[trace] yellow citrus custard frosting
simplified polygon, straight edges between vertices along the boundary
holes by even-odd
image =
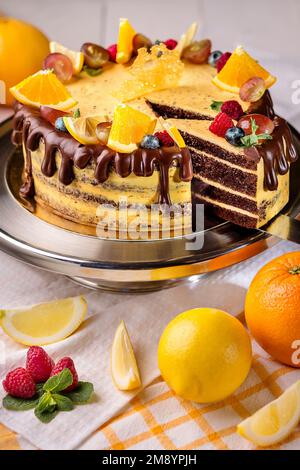
[[[103,205],[117,211],[122,197],[132,207],[143,205],[148,212],[155,203],[168,207],[204,204],[219,217],[248,228],[259,228],[276,215],[289,201],[289,166],[297,157],[288,123],[275,114],[269,89],[277,80],[239,45],[232,53],[213,50],[210,39],[195,40],[197,27],[194,23],[179,40],[152,41],[134,30],[127,19],[121,18],[118,43],[107,48],[91,43],[84,43],[80,51],[72,51],[54,41],[50,43],[50,54],[45,58],[42,70],[10,89],[17,101],[14,122],[13,143],[23,146],[24,161],[23,184],[20,190],[22,197],[34,197],[36,201],[62,217],[83,224],[95,226],[101,222],[99,207]],[[157,222],[162,225],[162,216]],[[172,224],[176,226],[175,215]]]

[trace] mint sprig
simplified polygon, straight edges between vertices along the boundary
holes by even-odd
[[[88,382],[78,382],[78,385],[76,389],[67,393],[66,396],[71,399],[73,403],[78,404],[83,404],[87,402],[90,398],[94,390],[93,384]]]
[[[260,140],[272,140],[273,138],[270,134],[266,133],[256,134],[256,130],[257,131],[259,127],[256,122],[254,118],[250,118],[251,126],[251,134],[249,135],[245,135],[245,136],[241,138],[241,142],[244,147],[250,147],[260,145]]]
[[[66,368],[58,374],[49,378],[44,384],[37,384],[37,394],[31,399],[23,399],[14,397],[7,395],[3,400],[3,407],[9,410],[20,411],[26,411],[34,408],[35,416],[43,423],[48,423],[54,419],[59,412],[65,412],[73,410],[75,405],[86,404],[90,399],[94,391],[93,384],[88,382],[79,382],[77,388],[69,392],[64,391],[73,383],[73,376],[69,369]]]
[[[40,399],[36,396],[30,399],[23,399],[11,396],[12,395],[6,395],[3,399],[3,407],[8,410],[21,411],[26,411],[32,409],[36,407]]]
[[[64,390],[69,387],[72,383],[73,382],[73,378],[72,374],[68,368],[64,368],[60,373],[49,378],[45,383],[43,387],[43,391],[55,393]]]
[[[81,115],[80,108],[76,108],[73,113],[73,117],[74,119],[78,119]]]
[[[222,104],[223,106],[223,101],[219,101],[213,100],[210,106],[210,107],[213,111],[220,112],[221,110]]]

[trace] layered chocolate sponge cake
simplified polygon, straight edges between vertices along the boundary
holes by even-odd
[[[232,54],[213,51],[210,40],[194,41],[195,24],[178,41],[170,40],[153,44],[144,36],[135,32],[127,20],[121,19],[118,43],[106,49],[91,43],[84,44],[80,52],[71,51],[56,43],[51,43],[51,54],[45,59],[44,70],[25,80],[11,90],[17,100],[13,136],[14,143],[23,146],[24,161],[23,184],[20,190],[22,197],[34,197],[36,201],[62,217],[86,225],[98,225],[102,218],[101,206],[108,211],[119,211],[120,199],[125,199],[132,210],[126,213],[134,218],[135,208],[142,205],[146,209],[145,227],[149,226],[151,208],[157,204],[165,208],[156,216],[158,225],[162,226],[166,208],[172,208],[172,224],[175,228],[183,222],[174,209],[203,203],[220,218],[248,228],[260,228],[279,213],[289,200],[289,167],[297,157],[290,130],[286,121],[276,115],[268,88],[275,84],[275,79],[239,46]]]

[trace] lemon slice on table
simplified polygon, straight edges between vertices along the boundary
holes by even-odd
[[[37,345],[44,345],[54,343],[60,341],[69,336],[82,324],[87,312],[87,302],[83,296],[78,296],[35,305],[27,308],[4,310],[0,310],[0,323],[5,333],[17,342],[28,346]]]
[[[235,50],[223,68],[212,81],[217,86],[223,90],[235,93],[239,93],[241,86],[247,82],[250,78],[257,77],[262,78],[265,82],[266,88],[270,88],[275,83],[277,79],[273,76],[245,51],[243,47],[239,46]]]
[[[133,48],[133,39],[136,34],[134,29],[129,22],[127,18],[120,18],[119,31],[117,46],[116,62],[120,64],[126,64],[131,59]]]
[[[268,447],[281,442],[289,436],[299,422],[300,418],[300,379],[285,391],[281,396],[264,407],[238,425],[237,430],[239,434],[259,446],[264,447]]]
[[[60,53],[65,55],[71,60],[73,67],[73,74],[77,74],[82,70],[84,62],[84,55],[82,52],[78,51],[74,51],[69,49],[55,41],[51,41],[49,45],[51,54],[52,53]]]
[[[116,331],[113,343],[111,357],[111,371],[113,382],[118,389],[124,391],[129,391],[141,387],[141,382],[140,375],[133,349],[126,327],[124,322],[122,321]]]
[[[99,123],[107,121],[107,117],[101,116],[82,117],[76,118],[66,116],[62,118],[69,133],[79,142],[84,145],[93,145],[99,143],[96,133],[96,128]]]
[[[10,89],[10,91],[16,100],[23,104],[35,107],[45,106],[64,111],[69,110],[77,104],[77,100],[73,99],[66,87],[59,81],[53,71],[49,70],[42,70],[28,77],[18,84]]]
[[[116,105],[113,118],[113,122],[108,141],[107,146],[115,151],[123,153],[130,153],[137,149],[137,144],[141,142],[143,138],[146,134],[152,134],[155,128],[157,120],[152,118],[146,114],[129,106],[124,104]]]

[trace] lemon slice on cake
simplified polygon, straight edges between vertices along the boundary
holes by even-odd
[[[82,52],[76,51],[71,50],[62,45],[57,42],[53,41],[51,41],[49,45],[51,54],[52,53],[60,53],[65,55],[71,60],[73,68],[73,73],[74,75],[78,74],[82,70],[84,63],[84,55]]]
[[[66,116],[62,118],[69,133],[79,142],[84,145],[93,145],[99,143],[96,133],[96,128],[99,123],[107,121],[106,117],[99,116],[83,117],[75,118]]]
[[[113,343],[111,357],[111,371],[113,382],[118,389],[124,391],[129,391],[141,387],[141,382],[140,375],[137,364],[132,345],[124,322],[122,321],[116,331]]]
[[[300,381],[298,381],[286,390],[281,396],[264,407],[238,425],[237,430],[239,434],[259,446],[264,447],[269,447],[282,441],[288,437],[300,421]]]
[[[159,118],[159,122],[164,130],[165,130],[174,141],[176,145],[181,148],[185,148],[186,146],[185,142],[178,129],[173,125],[166,121],[162,118]]]
[[[107,146],[113,150],[123,153],[130,153],[137,149],[137,144],[141,142],[143,138],[146,134],[152,134],[155,128],[157,120],[152,118],[146,114],[129,106],[124,104],[116,105],[113,118],[113,122],[108,141]]]
[[[66,87],[60,82],[52,70],[42,70],[28,77],[18,84],[10,89],[10,91],[16,100],[23,104],[35,107],[47,106],[57,110],[67,111],[76,105],[77,101],[73,99]]]
[[[257,77],[262,78],[265,82],[266,88],[270,88],[276,81],[276,79],[245,51],[243,47],[239,46],[235,50],[223,68],[212,81],[217,86],[223,90],[235,93],[239,93],[241,86],[247,82],[250,78]]]
[[[36,345],[40,346],[57,342],[62,340],[72,334],[82,323],[87,313],[87,304],[84,297],[78,296],[79,297],[68,298],[40,304],[28,308],[0,310],[0,323],[5,333],[17,342],[29,346]]]
[[[178,51],[180,56],[185,48],[189,46],[193,41],[198,29],[198,24],[195,22],[190,25],[190,26],[187,30],[181,37],[175,49]]]

